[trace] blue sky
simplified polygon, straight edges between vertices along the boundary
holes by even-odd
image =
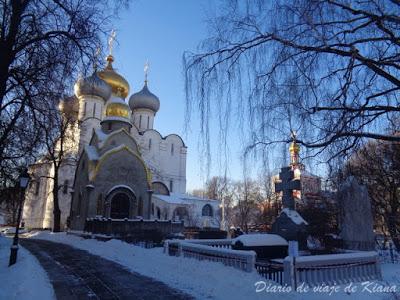
[[[171,1],[153,0],[140,0],[133,2],[129,10],[121,14],[121,19],[114,23],[117,34],[117,41],[113,52],[115,58],[114,67],[129,81],[131,88],[130,94],[139,91],[143,85],[144,76],[143,69],[145,63],[148,59],[150,65],[149,76],[149,89],[160,98],[161,106],[156,116],[154,127],[164,135],[172,133],[180,134],[184,139],[188,147],[187,166],[187,190],[201,187],[208,174],[201,167],[198,143],[200,139],[198,127],[200,123],[194,113],[190,122],[191,131],[184,133],[185,106],[184,87],[184,79],[182,73],[182,56],[184,51],[189,50],[194,51],[201,40],[207,36],[206,12],[211,14],[214,9],[215,2],[210,0],[175,0]],[[239,179],[241,174],[240,162],[237,158],[240,152],[240,147],[237,140],[232,140],[231,155],[229,173],[230,177]],[[210,171],[210,175],[221,175],[221,165],[216,162],[218,155],[218,147],[213,147],[213,166]],[[217,127],[211,130],[217,133]]]

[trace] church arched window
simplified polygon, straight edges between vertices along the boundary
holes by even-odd
[[[101,216],[103,213],[103,207],[102,198],[102,194],[99,194],[98,198],[97,199],[96,215],[97,215]]]
[[[171,155],[174,155],[174,144],[171,144]]]
[[[143,127],[142,126],[142,115],[140,115],[139,118],[139,128]]]
[[[40,179],[39,177],[36,181],[35,179],[35,187],[34,185],[35,190],[34,192],[36,196],[37,194],[38,196],[40,189]]]
[[[202,216],[207,216],[211,217],[213,216],[213,212],[212,208],[210,204],[207,204],[203,206],[202,211]]]
[[[67,180],[65,180],[63,186],[63,194],[67,194],[68,193],[68,189],[69,181]]]
[[[81,191],[78,195],[78,203],[77,212],[77,216],[80,216],[82,201],[82,193]]]
[[[87,104],[87,102],[85,102],[84,105],[83,116],[86,116]]]
[[[93,117],[95,117],[96,111],[96,103],[94,103],[93,110]]]
[[[150,118],[148,115],[147,120],[147,129],[149,129]]]
[[[161,219],[161,209],[158,207],[156,207],[156,211],[157,219]]]
[[[149,138],[149,150],[151,150],[152,142],[151,138],[150,140]]]

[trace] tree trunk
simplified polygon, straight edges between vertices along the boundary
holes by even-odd
[[[396,247],[397,251],[400,251],[400,235],[397,224],[396,225],[397,221],[396,218],[397,216],[393,214],[390,214],[386,216],[386,221],[389,233],[391,237],[395,247]]]
[[[58,193],[59,189],[58,182],[58,169],[59,168],[55,167],[54,176],[54,181],[53,179],[54,184],[53,189],[53,232],[60,232],[61,230],[61,219],[60,221],[61,216],[61,212],[59,206],[59,200]]]

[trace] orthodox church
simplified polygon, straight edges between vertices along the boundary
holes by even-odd
[[[330,195],[328,195],[328,192],[323,190],[321,182],[321,177],[311,173],[305,169],[305,165],[300,162],[300,145],[296,141],[296,136],[294,133],[292,137],[293,141],[289,144],[290,162],[290,167],[294,173],[294,179],[299,179],[301,183],[301,190],[294,190],[293,195],[295,202],[296,208],[300,208],[308,205],[319,206],[323,206],[332,200]],[[279,179],[279,175],[273,175],[272,178],[272,186],[275,190],[275,184]]]
[[[64,147],[67,154],[59,170],[59,180],[58,193],[62,227],[69,223],[71,229],[82,230],[86,219],[98,216],[116,219],[134,218],[172,220],[184,220],[186,226],[209,227],[220,227],[219,204],[217,200],[203,199],[186,195],[186,164],[187,148],[181,137],[175,134],[164,136],[154,129],[155,117],[160,108],[160,99],[149,91],[146,66],[144,85],[140,91],[131,95],[126,102],[130,89],[128,82],[113,68],[114,58],[110,52],[106,59],[106,67],[85,78],[79,78],[74,87],[74,95],[61,102],[60,107],[61,112],[75,114],[77,122],[71,127],[69,141]],[[23,215],[25,226],[29,228],[51,228],[53,220],[53,182],[51,178],[54,171],[52,164],[44,157],[29,168],[33,179],[26,193]]]

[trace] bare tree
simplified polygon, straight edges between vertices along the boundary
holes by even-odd
[[[204,138],[208,139],[209,122],[212,111],[217,111],[223,130],[247,128],[250,150],[259,146],[272,146],[279,142],[286,142],[290,131],[299,131],[298,142],[304,144],[313,155],[324,151],[328,158],[346,155],[350,149],[357,147],[367,139],[400,141],[400,137],[386,132],[387,127],[398,127],[400,78],[400,2],[377,0],[355,1],[334,0],[240,1],[231,0],[222,2],[216,16],[210,20],[210,37],[201,44],[197,53],[184,53],[188,119],[193,109],[200,111],[201,128]],[[226,117],[235,117],[235,122]]]
[[[17,186],[12,186],[6,188],[0,189],[0,209],[2,209],[5,214],[6,222],[11,225],[15,226],[17,222],[17,216],[20,203],[21,205],[20,197],[21,189]]]
[[[32,162],[33,156],[42,150],[41,132],[39,129],[46,120],[49,107],[56,108],[59,99],[67,94],[78,71],[85,71],[88,64],[91,61],[104,33],[109,30],[109,22],[114,8],[128,1],[119,1],[111,2],[107,0],[92,1],[86,0],[51,1],[29,0],[5,0],[0,2],[0,51],[1,55],[0,64],[0,157],[1,181],[4,186],[14,176],[12,170],[15,165]]]
[[[53,199],[53,232],[59,232],[61,229],[60,225],[61,215],[59,199],[59,193],[61,188],[65,188],[60,182],[60,171],[62,167],[69,164],[75,167],[77,156],[76,158],[77,150],[76,132],[78,113],[78,100],[74,97],[70,97],[60,102],[61,110],[54,110],[50,109],[47,114],[47,122],[41,124],[41,129],[43,133],[43,139],[46,155],[44,160],[52,166],[49,178],[53,183],[53,189],[50,191]]]
[[[234,195],[235,199],[235,208],[236,212],[235,217],[235,223],[237,224],[247,233],[249,229],[249,225],[254,221],[256,213],[260,210],[259,205],[262,201],[262,198],[259,187],[255,181],[246,178],[245,180],[234,183],[235,191]]]

